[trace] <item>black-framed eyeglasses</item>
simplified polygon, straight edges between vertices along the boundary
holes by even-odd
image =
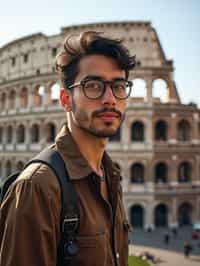
[[[77,83],[74,84],[68,87],[68,89],[71,89],[81,85],[84,94],[87,98],[92,99],[97,99],[101,98],[104,94],[106,90],[106,85],[109,85],[115,98],[123,100],[129,97],[130,95],[133,84],[132,81],[127,80],[123,79],[117,79],[110,81],[105,80],[97,78],[86,78]]]

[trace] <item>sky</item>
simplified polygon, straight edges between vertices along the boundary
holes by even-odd
[[[89,0],[36,0],[32,1],[22,0],[13,1],[9,0],[0,0],[0,47],[17,38],[27,36],[34,33],[41,32],[48,35],[59,34],[62,27],[87,23],[99,22],[122,21],[150,21],[157,32],[166,57],[174,61],[175,73],[174,77],[181,99],[183,103],[196,102],[200,108],[200,17],[199,13],[200,9],[200,0],[103,0],[99,1]]]

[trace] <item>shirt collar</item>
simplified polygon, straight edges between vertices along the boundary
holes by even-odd
[[[56,147],[59,152],[64,160],[69,174],[70,179],[75,180],[84,178],[94,172],[93,170],[88,163],[88,162],[81,153],[78,146],[74,140],[67,126],[67,124],[65,124],[62,128],[60,132],[58,134],[55,141]],[[120,170],[113,163],[111,159],[105,151],[103,157],[102,162],[103,164],[105,169],[109,176],[113,176],[112,175],[120,177]]]

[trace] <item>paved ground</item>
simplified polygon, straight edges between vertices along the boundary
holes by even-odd
[[[184,258],[183,254],[171,251],[155,248],[140,246],[133,246],[131,245],[129,249],[129,253],[131,254],[135,254],[140,253],[146,251],[150,252],[152,254],[157,257],[161,259],[161,262],[160,262],[156,264],[152,264],[152,265],[165,266],[199,266],[200,264],[200,258],[199,256],[195,256],[193,255],[188,258]]]
[[[199,234],[199,239],[195,240],[191,238],[192,228],[190,227],[186,227],[178,230],[178,233],[175,238],[172,233],[166,229],[157,229],[151,232],[146,232],[143,230],[135,230],[131,233],[129,237],[131,246],[130,247],[130,253],[134,253],[148,251],[157,257],[161,258],[162,261],[163,262],[157,265],[164,266],[193,266],[200,265],[200,231]],[[189,241],[193,248],[191,254],[190,258],[185,258],[183,254],[183,245],[184,241]],[[169,242],[167,245],[164,241],[164,235],[167,230],[170,236]]]

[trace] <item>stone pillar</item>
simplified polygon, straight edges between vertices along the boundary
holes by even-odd
[[[152,104],[153,100],[152,85],[152,78],[148,78],[146,81],[146,93],[147,91],[146,97],[146,101],[151,104]]]
[[[16,91],[16,110],[19,110],[20,108],[20,88],[17,88]]]
[[[144,224],[145,229],[154,229],[155,226],[154,223],[153,210],[154,212],[153,202],[151,201],[146,205],[145,214],[145,226]]]
[[[169,166],[169,176],[168,174],[169,183],[172,185],[177,185],[178,181],[177,171],[178,171],[177,167],[179,166],[177,164],[178,158],[176,154],[173,154],[171,158],[171,162]]]
[[[15,121],[13,124],[13,139],[12,144],[13,142],[14,149],[16,152],[17,138],[17,125]]]
[[[32,85],[28,87],[28,109],[31,109],[33,106],[33,86]]]
[[[177,142],[177,136],[176,127],[177,129],[176,120],[177,114],[175,113],[171,113],[171,119],[170,123],[169,138],[168,136],[169,140],[169,143],[174,144]]]
[[[199,143],[198,136],[198,127],[199,119],[199,115],[198,113],[194,113],[193,116],[193,126],[192,137],[192,141],[194,144]]]
[[[30,125],[30,121],[28,119],[25,124],[25,139],[26,149],[29,150],[30,144],[30,137],[31,139],[30,132],[30,127],[29,129]]]
[[[167,219],[169,219],[169,223],[170,227],[176,227],[178,226],[178,222],[177,218],[178,220],[177,214],[177,210],[178,212],[177,207],[177,199],[175,196],[172,200],[172,209],[170,217]]]

